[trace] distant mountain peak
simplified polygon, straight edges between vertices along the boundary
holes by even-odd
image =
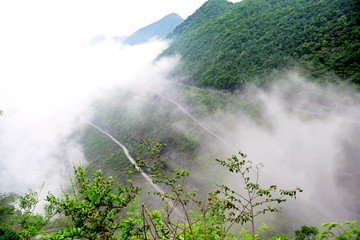
[[[153,38],[162,39],[168,36],[177,26],[183,22],[183,19],[176,13],[170,13],[159,20],[138,30],[124,40],[123,43],[131,45],[134,45],[143,43],[147,42]]]
[[[177,13],[173,12],[174,13],[171,13],[163,17],[162,19],[169,17],[174,17],[182,19]]]
[[[95,36],[89,41],[88,45],[96,45],[104,41],[105,39],[106,41],[106,37],[102,34]]]

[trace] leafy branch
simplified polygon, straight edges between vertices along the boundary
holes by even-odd
[[[288,197],[295,198],[297,194],[303,191],[301,188],[297,188],[288,190],[284,189],[278,189],[276,185],[271,185],[267,188],[262,188],[259,183],[261,169],[265,166],[263,164],[253,165],[252,161],[247,159],[247,155],[239,151],[239,157],[234,155],[226,160],[215,159],[219,163],[230,171],[239,175],[241,180],[237,191],[225,185],[218,186],[219,189],[209,194],[209,200],[213,206],[212,209],[217,211],[212,214],[220,215],[229,225],[226,231],[229,231],[232,226],[237,223],[242,225],[250,221],[253,235],[255,238],[255,219],[258,215],[270,212],[279,212],[282,210],[272,204],[275,203],[279,204],[287,201]],[[253,179],[250,175],[256,176]]]

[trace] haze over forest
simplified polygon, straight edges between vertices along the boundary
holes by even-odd
[[[0,109],[4,111],[0,119],[0,193],[13,192],[22,194],[29,188],[36,189],[44,182],[43,196],[50,190],[56,194],[69,187],[68,179],[74,165],[82,165],[90,169],[102,169],[104,174],[122,182],[130,177],[147,191],[152,187],[139,175],[129,176],[127,172],[131,163],[121,147],[103,132],[110,134],[135,158],[143,159],[147,164],[154,161],[141,143],[144,140],[166,144],[159,153],[163,171],[170,173],[178,169],[189,169],[191,176],[187,184],[205,191],[211,190],[220,182],[233,186],[239,182],[239,178],[222,170],[215,159],[225,159],[242,150],[256,164],[263,163],[261,184],[275,184],[282,188],[301,187],[305,191],[284,206],[284,228],[293,229],[304,224],[319,226],[324,221],[360,220],[360,97],[359,93],[360,75],[360,25],[359,4],[357,0],[310,1],[294,0],[244,0],[237,2],[222,0],[209,0],[196,3],[192,13],[176,15],[176,10],[166,13],[131,31],[114,33],[98,32],[86,36],[80,44],[70,36],[62,36],[61,41],[51,42],[52,38],[30,39],[36,32],[24,35],[7,59],[3,58],[5,68],[0,85]],[[42,60],[35,65],[31,63],[39,52]],[[0,49],[6,48],[7,41]],[[20,47],[24,41],[26,48]]]

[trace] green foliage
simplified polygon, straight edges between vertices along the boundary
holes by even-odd
[[[318,234],[318,229],[315,227],[311,226],[307,226],[303,225],[300,229],[295,230],[295,240],[312,240],[316,239],[316,235]]]
[[[38,214],[34,214],[31,212],[26,211],[26,212],[22,214],[22,215],[18,220],[19,225],[20,223],[20,227],[17,231],[20,237],[20,239],[24,239],[25,240],[35,236],[43,232],[43,228],[46,224],[44,217]]]
[[[255,234],[250,232],[249,230],[245,229],[241,229],[239,233],[240,237],[240,239],[245,240],[256,240],[261,239],[259,235],[260,234]],[[260,233],[261,232],[266,232],[268,229],[268,225],[264,224],[259,228]]]
[[[6,240],[19,239],[18,235],[14,229],[15,221],[14,216],[16,212],[14,205],[15,202],[18,197],[18,195],[14,193],[0,193],[0,240]]]
[[[17,232],[10,226],[9,225],[1,224],[0,229],[0,240],[18,240],[20,239]]]
[[[20,197],[14,193],[0,194],[0,239],[29,239],[39,234],[43,233],[44,228],[52,217],[52,215],[45,208],[45,216],[35,212],[35,209],[39,202],[39,197],[41,192],[42,186],[39,191],[34,191],[30,188],[24,195]],[[19,200],[17,205],[15,200]],[[18,205],[18,210],[14,207]]]
[[[206,20],[215,18],[220,15],[221,15],[226,12],[232,7],[232,3],[225,0],[209,0],[193,14],[189,17],[181,24],[177,27],[176,27],[174,31],[170,36],[171,37],[177,36],[185,33],[190,32],[195,28],[202,25]]]
[[[249,82],[262,83],[269,79],[269,75],[277,73],[287,69],[300,66],[305,69],[308,76],[316,79],[321,77],[333,82],[338,77],[360,84],[360,45],[358,41],[360,37],[359,14],[359,6],[356,0],[342,0],[326,1],[308,0],[294,0],[272,1],[266,0],[244,0],[222,10],[219,14],[211,15],[202,14],[216,9],[216,5],[206,4],[181,24],[174,32],[172,45],[162,55],[180,54],[184,63],[177,72],[184,75],[197,84],[223,89],[234,89]]]
[[[241,182],[246,194],[238,193],[223,185],[217,191],[209,193],[207,201],[201,198],[196,190],[186,190],[185,180],[189,175],[189,171],[181,170],[176,171],[169,176],[155,166],[146,166],[152,173],[155,182],[163,184],[170,191],[164,192],[155,191],[154,194],[162,199],[165,204],[161,208],[150,210],[143,204],[139,204],[138,194],[140,189],[133,186],[130,181],[128,188],[119,184],[116,188],[115,183],[111,177],[105,178],[100,170],[94,172],[91,176],[87,176],[83,167],[74,167],[75,177],[72,188],[72,196],[64,191],[64,199],[57,198],[49,193],[46,198],[49,203],[46,207],[45,216],[32,213],[38,202],[39,193],[31,190],[20,198],[19,205],[24,212],[17,220],[17,224],[0,228],[0,239],[28,239],[41,233],[41,239],[164,239],[192,240],[201,239],[233,239],[252,240],[263,239],[260,234],[268,231],[268,226],[264,223],[256,232],[254,228],[254,218],[261,214],[280,210],[270,204],[275,202],[281,203],[286,201],[287,197],[295,197],[301,190],[297,188],[292,190],[277,190],[276,186],[272,185],[268,188],[262,188],[259,184],[259,174],[262,166],[255,166],[247,159],[245,154],[240,153],[240,157],[234,156],[226,160],[216,160],[230,171],[240,176]],[[322,224],[325,230],[319,233],[316,227],[301,226],[301,229],[295,231],[295,239],[360,239],[360,228],[355,221],[348,221],[344,223],[330,222]],[[63,214],[71,219],[73,223],[54,233],[46,233],[46,223],[54,213]],[[248,230],[243,227],[237,236],[229,230],[235,224],[242,226],[248,222],[252,223],[252,229]],[[10,207],[15,198],[15,194],[1,194],[1,202]],[[154,157],[158,157],[158,152],[163,145],[147,143]],[[273,240],[290,240],[289,235],[281,234],[267,238]],[[5,215],[14,212],[14,207],[5,211]]]
[[[289,240],[292,238],[288,237],[290,236],[285,234],[281,234],[279,235],[278,235],[268,238],[268,240]]]
[[[29,239],[44,232],[44,228],[49,222],[53,215],[50,210],[49,212],[50,206],[45,207],[45,216],[35,212],[35,210],[39,202],[39,197],[41,193],[43,186],[41,186],[40,191],[35,191],[29,188],[28,192],[19,198],[19,206],[21,213],[20,215],[15,215],[15,220],[19,227],[15,227],[20,239]]]
[[[343,223],[337,222],[326,222],[321,225],[324,229],[323,231],[319,232],[318,228],[311,226],[303,226],[299,229],[295,231],[295,240],[309,240],[324,239],[347,240],[356,239],[360,239],[360,226],[358,226],[356,221],[347,221]]]
[[[73,182],[72,192],[72,196],[68,193],[64,192],[64,199],[58,198],[51,194],[47,196],[46,200],[54,206],[55,213],[62,214],[71,218],[75,227],[65,229],[61,232],[50,236],[49,239],[61,239],[64,237],[75,237],[91,239],[113,239],[117,230],[122,228],[122,223],[121,219],[125,218],[124,209],[138,196],[139,188],[134,186],[130,180],[128,186],[116,186],[112,177],[104,178],[101,170],[96,171],[91,177],[87,177],[83,167],[74,167],[76,186]]]
[[[14,212],[15,210],[14,203],[18,197],[18,195],[14,193],[0,193],[0,222],[3,223],[7,221],[9,221],[9,219]]]
[[[256,231],[255,226],[255,220],[259,215],[280,211],[277,205],[297,196],[302,190],[298,188],[288,190],[278,189],[276,185],[271,185],[266,188],[260,186],[260,173],[263,165],[254,165],[242,152],[225,160],[215,160],[238,177],[237,191],[225,185],[218,186],[216,190],[204,197],[197,189],[187,187],[186,180],[190,175],[188,170],[164,171],[157,163],[164,145],[144,140],[144,145],[154,160],[152,166],[142,161],[138,164],[149,173],[153,179],[154,184],[160,184],[165,191],[157,189],[153,192],[156,198],[162,200],[163,206],[151,209],[139,198],[139,188],[134,186],[129,179],[128,186],[116,184],[112,177],[105,177],[100,169],[88,175],[83,167],[74,167],[74,176],[71,180],[72,184],[72,193],[63,192],[64,198],[58,198],[50,193],[46,196],[45,216],[35,214],[34,210],[39,201],[40,192],[30,190],[23,196],[19,197],[19,204],[22,214],[14,215],[16,211],[12,204],[16,198],[16,194],[0,194],[1,209],[0,216],[2,220],[0,231],[0,239],[29,239],[34,236],[41,234],[43,239],[176,239],[180,240],[213,239],[234,239],[253,240],[262,239],[261,235],[268,231],[268,225],[264,224]],[[295,231],[295,239],[360,239],[360,228],[355,221],[348,221],[344,223],[330,222],[322,224],[325,230],[319,233],[315,227],[302,226],[301,229]],[[56,232],[48,233],[49,223],[55,213],[59,222],[63,221],[62,214],[71,221],[70,225],[65,218],[65,225],[58,225]],[[274,240],[289,240],[290,236],[282,234],[267,238]],[[237,235],[231,230],[235,225],[243,229]],[[4,218],[12,220],[13,225],[3,225]],[[251,230],[243,228],[246,223],[251,223]]]
[[[356,240],[360,239],[360,226],[358,226],[356,221],[346,221],[345,223],[333,222],[326,222],[321,225],[327,230],[325,230],[321,232],[317,235],[318,239],[330,239],[343,240],[356,239]]]

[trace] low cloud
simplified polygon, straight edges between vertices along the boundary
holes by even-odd
[[[41,52],[37,58],[26,55],[16,66],[17,71],[13,73],[8,69],[1,74],[0,98],[1,108],[5,112],[0,119],[0,182],[1,180],[0,192],[22,192],[29,188],[37,189],[45,181],[45,188],[56,192],[60,189],[61,185],[65,186],[73,164],[86,164],[81,148],[77,143],[74,133],[89,120],[92,115],[89,105],[95,98],[105,95],[108,90],[115,87],[128,88],[136,88],[149,86],[156,83],[173,63],[169,61],[158,62],[157,67],[153,67],[153,60],[168,43],[156,41],[147,44],[131,47],[114,44],[110,39],[91,47],[84,47],[80,46],[63,49],[59,46],[52,46],[53,52],[49,53]],[[47,56],[50,58],[44,58],[40,56]]]
[[[275,81],[270,89],[265,91],[257,89],[248,92],[248,100],[258,102],[261,107],[261,122],[256,121],[244,114],[240,114],[235,117],[230,113],[231,119],[238,119],[233,129],[222,128],[227,134],[229,141],[248,154],[250,159],[257,163],[265,163],[264,173],[267,180],[286,188],[300,186],[305,190],[300,197],[324,216],[323,221],[352,219],[359,218],[359,192],[353,183],[360,181],[360,147],[359,143],[360,123],[360,107],[359,94],[351,89],[332,85],[322,86],[308,81],[295,72],[290,72],[282,79]]]

